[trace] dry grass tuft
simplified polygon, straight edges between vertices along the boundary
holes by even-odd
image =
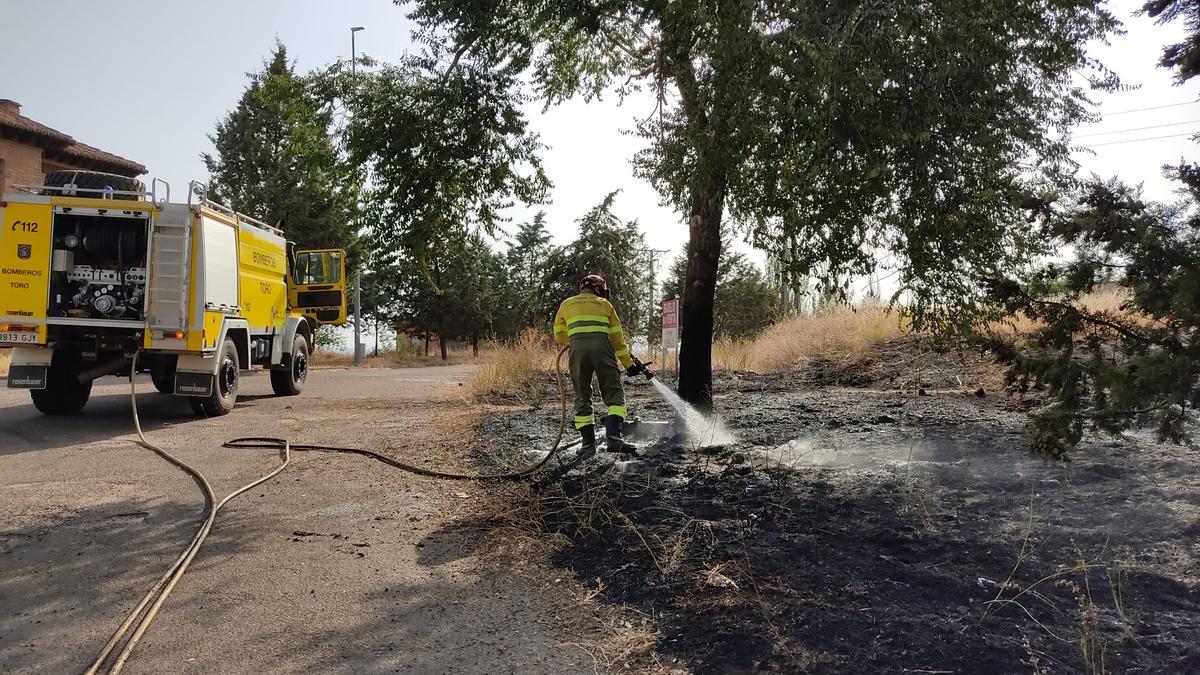
[[[11,359],[11,349],[5,348],[0,349],[0,376],[6,376],[8,372],[9,366]]]
[[[1115,286],[1099,290],[1080,299],[1079,306],[1092,313],[1104,312],[1116,315],[1134,316],[1135,314],[1124,306],[1130,299],[1129,293],[1123,289]],[[1021,335],[1031,333],[1042,327],[1040,323],[1022,314],[1018,314],[1003,321],[992,324],[989,329],[1001,335]],[[1138,322],[1151,323],[1151,319],[1143,316]]]
[[[814,314],[794,317],[771,326],[757,339],[745,341],[719,340],[714,346],[714,366],[720,369],[768,373],[793,369],[809,361],[817,359],[837,362],[856,355],[875,345],[897,337],[906,332],[907,324],[895,311],[877,302],[869,302],[857,307],[833,307]]]
[[[713,352],[714,369],[766,373],[786,371],[816,360],[841,363],[860,357],[872,347],[899,337],[909,331],[909,324],[897,311],[878,302],[868,302],[856,307],[838,306],[825,309],[815,314],[793,317],[773,325],[756,339],[737,341],[725,339],[715,342]],[[1123,306],[1129,296],[1120,288],[1109,288],[1082,298],[1080,305],[1091,312],[1127,313]],[[1010,335],[1029,334],[1042,326],[1022,314],[990,326],[996,333]]]
[[[515,340],[488,349],[484,356],[484,361],[478,372],[468,384],[468,394],[476,401],[496,402],[500,401],[511,402],[514,398],[522,404],[538,407],[544,402],[545,392],[541,380],[541,375],[553,368],[555,352],[549,345],[543,333],[535,329],[527,329]]]

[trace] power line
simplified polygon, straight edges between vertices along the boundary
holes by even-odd
[[[1187,105],[1193,105],[1197,103],[1197,101],[1188,101],[1186,102],[1182,102],[1157,106],[1106,113],[1102,114],[1103,117],[1107,117],[1132,113],[1162,109]]]
[[[1200,119],[1181,122],[1140,127],[1121,130],[1102,132],[1097,132],[1075,136],[1074,138],[1082,138],[1098,136],[1109,135],[1138,131],[1184,125],[1200,122]]]
[[[1200,132],[1199,130],[1193,132],[1144,138],[1115,141],[1094,144],[1081,146],[1082,147],[1092,148],[1111,145],[1149,141],[1172,138],[1194,136]]]

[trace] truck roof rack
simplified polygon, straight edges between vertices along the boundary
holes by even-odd
[[[193,197],[197,198],[195,206],[199,206],[213,210],[239,222],[246,222],[274,234],[282,237],[284,233],[280,229],[269,225],[262,221],[247,215],[240,213],[228,206],[207,197],[208,188],[206,183],[199,181],[190,181],[188,195],[188,207],[193,206]]]
[[[8,187],[13,190],[35,194],[46,192],[56,192],[66,196],[83,196],[103,199],[110,195],[132,196],[139,197],[149,197],[152,202],[155,196],[154,192],[145,190],[139,191],[128,191],[99,188],[85,188],[72,185],[54,186],[45,186],[19,185],[15,184]],[[83,195],[78,193],[96,193],[93,195]]]
[[[155,177],[152,182],[150,190],[134,191],[115,190],[100,188],[85,188],[74,185],[51,186],[11,185],[11,189],[33,194],[58,193],[64,196],[93,196],[103,199],[116,195],[149,198],[160,210],[170,199],[171,189],[169,184],[166,180]],[[165,193],[161,201],[157,195],[160,183],[163,187]],[[94,195],[79,195],[79,193],[97,193]]]

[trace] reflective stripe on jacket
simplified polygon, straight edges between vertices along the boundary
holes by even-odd
[[[628,368],[632,363],[630,351],[624,339],[621,323],[611,303],[589,291],[585,290],[579,294],[563,301],[556,314],[554,324],[554,336],[557,343],[564,346],[570,343],[571,337],[584,334],[599,333],[607,334],[617,357],[624,368]]]

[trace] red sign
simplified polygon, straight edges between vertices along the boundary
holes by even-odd
[[[671,299],[662,301],[662,329],[678,328],[678,299]]]
[[[678,307],[679,303],[678,299],[664,300],[662,306],[662,344],[664,349],[676,349],[679,343]]]

